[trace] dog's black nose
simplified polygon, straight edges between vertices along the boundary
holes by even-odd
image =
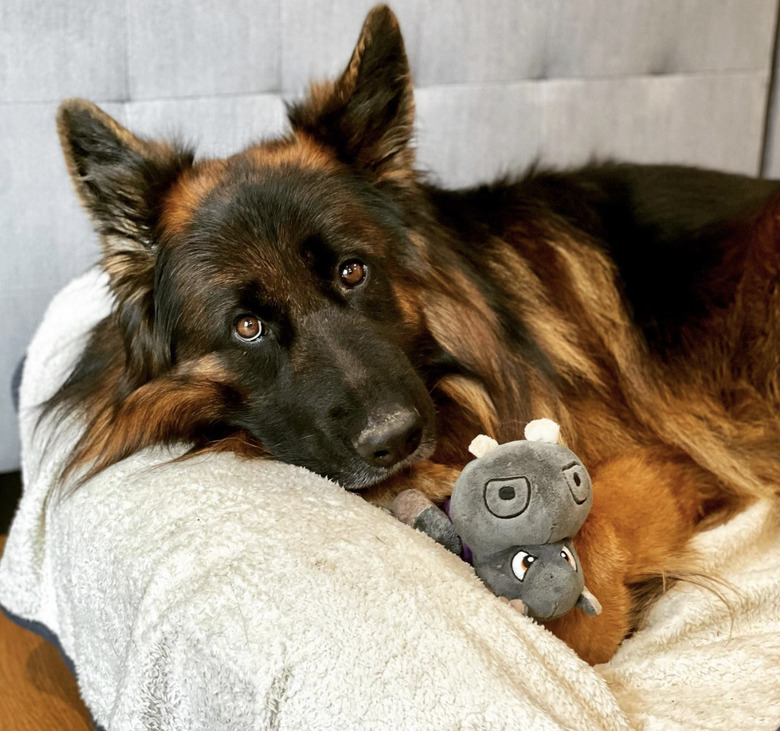
[[[422,420],[416,409],[395,409],[373,418],[371,422],[358,436],[354,443],[355,449],[364,460],[373,466],[388,468],[412,454],[419,446],[422,436]]]

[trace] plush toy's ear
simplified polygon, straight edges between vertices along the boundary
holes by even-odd
[[[497,441],[486,435],[480,434],[472,440],[468,448],[469,452],[479,459],[495,449],[499,446]]]
[[[550,419],[544,418],[534,420],[528,423],[525,428],[524,433],[526,440],[550,443],[560,443],[560,428],[558,424]]]
[[[582,592],[576,603],[577,606],[590,616],[596,616],[602,613],[602,607],[598,599],[585,587]]]
[[[413,131],[414,103],[411,75],[397,19],[387,6],[380,5],[369,12],[350,61],[341,76],[334,83],[314,85],[307,99],[289,108],[289,116],[293,129],[306,133],[330,147],[346,162],[374,175],[378,179],[392,178],[397,181],[410,177],[413,170],[414,153],[410,143]]]

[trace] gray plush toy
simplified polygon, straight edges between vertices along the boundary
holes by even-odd
[[[540,622],[557,618],[576,606],[592,616],[601,612],[600,603],[585,587],[580,563],[571,539],[583,524],[592,504],[591,480],[585,467],[573,452],[558,442],[559,426],[546,418],[531,422],[525,429],[526,439],[500,445],[489,437],[481,436],[474,440],[469,449],[478,458],[466,465],[455,484],[449,507],[449,518],[418,491],[408,490],[397,497],[392,510],[399,519],[426,533],[449,549],[470,559],[477,574],[492,591]]]

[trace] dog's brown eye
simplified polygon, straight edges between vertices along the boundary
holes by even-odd
[[[253,341],[260,337],[264,331],[262,322],[252,315],[242,315],[235,321],[235,331],[239,338],[245,341]]]
[[[359,260],[355,259],[344,262],[340,267],[340,280],[343,286],[350,288],[354,288],[363,282],[367,275],[367,266]]]

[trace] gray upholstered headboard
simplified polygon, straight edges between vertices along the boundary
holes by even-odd
[[[778,122],[771,87],[778,0],[396,0],[393,4],[404,31],[417,87],[419,161],[445,185],[467,184],[522,167],[538,157],[551,164],[572,164],[603,154],[645,161],[685,162],[753,174],[780,174],[780,136],[772,134]],[[200,142],[202,154],[229,153],[250,140],[284,129],[284,99],[300,95],[310,77],[334,74],[346,63],[370,0],[4,0],[0,6],[0,235],[4,249],[0,275],[0,472],[18,466],[18,441],[8,386],[12,372],[52,294],[96,259],[95,241],[66,179],[53,124],[57,102],[68,95],[89,97],[136,131],[152,134],[174,134]]]

